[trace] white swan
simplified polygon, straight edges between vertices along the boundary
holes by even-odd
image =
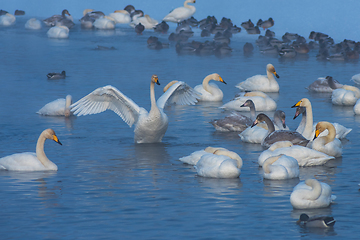
[[[203,155],[210,153],[214,153],[215,151],[220,149],[225,150],[227,150],[226,149],[219,147],[210,147],[210,146],[206,148],[205,149],[196,151],[187,156],[183,157],[179,159],[181,162],[192,165],[196,165],[197,163]]]
[[[107,30],[115,29],[115,26],[116,24],[114,19],[108,16],[104,16],[99,18],[94,21],[93,25],[96,29]]]
[[[316,126],[315,137],[314,141],[312,143],[311,147],[316,150],[327,154],[328,155],[336,157],[340,157],[342,154],[342,145],[340,140],[336,138],[335,137],[336,134],[334,126],[331,123],[327,122],[318,122]],[[319,134],[326,130],[324,129],[328,129],[328,134],[325,136],[320,136],[319,138]]]
[[[253,91],[272,92],[279,92],[279,86],[277,82],[274,77],[274,75],[278,78],[280,77],[279,76],[276,72],[274,66],[271,64],[267,64],[266,68],[267,74],[266,76],[262,75],[256,75],[245,80],[245,81],[241,82],[235,86],[238,88],[242,91]]]
[[[139,17],[133,20],[130,24],[130,26],[134,28],[140,23],[143,25],[144,25],[145,29],[153,29],[159,22],[156,20],[152,18],[147,14],[146,13],[143,17]]]
[[[220,107],[220,108],[233,110],[240,111],[249,111],[249,108],[245,108],[239,107],[243,104],[249,99],[251,99],[254,103],[255,107],[257,111],[274,111],[277,107],[277,105],[275,101],[266,94],[264,92],[258,91],[253,91],[251,92],[241,93],[241,95],[232,100]]]
[[[35,18],[30,18],[25,24],[25,28],[28,29],[33,30],[37,30],[41,29],[42,25],[41,27],[41,21]]]
[[[184,3],[184,7],[179,7],[174,9],[168,14],[163,18],[163,21],[168,22],[173,22],[178,23],[189,18],[194,14],[196,10],[195,6],[189,5],[187,4],[190,3],[194,3],[197,1],[193,0],[186,0]]]
[[[58,25],[58,26],[51,27],[47,32],[47,36],[50,38],[57,38],[61,39],[68,38],[69,36],[69,28],[68,28],[65,26]]]
[[[55,134],[54,130],[50,129],[45,129],[40,135],[37,142],[36,149],[36,153],[28,152],[14,154],[1,158],[0,159],[0,169],[4,170],[17,171],[43,171],[52,170],[57,171],[58,169],[57,165],[50,161],[45,154],[44,149],[44,144],[46,139],[50,139],[62,145]]]
[[[304,98],[297,102],[294,106],[293,104],[292,108],[297,107],[296,113],[295,114],[294,119],[302,113],[302,118],[301,122],[296,130],[309,140],[313,140],[315,132],[315,128],[316,124],[317,123],[313,124],[313,116],[311,103],[308,98]],[[337,138],[341,139],[346,137],[352,130],[351,128],[347,128],[344,126],[338,123],[332,123],[336,130],[336,138]],[[321,133],[321,137],[327,134],[327,130],[323,132],[325,133]],[[305,107],[305,112],[304,110]]]
[[[72,99],[71,95],[67,95],[66,98],[67,99],[62,98],[58,99],[46,104],[45,106],[40,109],[37,113],[41,115],[52,116],[63,116],[68,117],[71,115],[70,106],[72,103]]]
[[[74,114],[79,116],[100,113],[108,109],[113,111],[121,117],[130,127],[135,123],[134,137],[135,143],[148,143],[161,142],[162,139],[168,127],[168,120],[167,116],[163,111],[164,106],[169,103],[190,104],[194,104],[197,102],[198,94],[190,87],[185,83],[180,81],[177,83],[172,85],[156,102],[154,89],[155,83],[159,85],[159,83],[157,75],[153,75],[151,79],[150,88],[150,92],[151,108],[149,112],[135,103],[114,87],[109,85],[104,87],[100,87],[70,106],[71,110]]]
[[[207,76],[203,79],[202,85],[198,85],[194,87],[194,90],[200,93],[201,93],[201,97],[198,101],[222,101],[223,97],[223,93],[215,83],[209,83],[210,80],[218,81],[226,84],[226,82],[222,79],[220,75],[216,73],[214,73]]]
[[[355,104],[353,110],[356,115],[359,115],[360,113],[360,99],[358,99]]]
[[[353,75],[351,79],[352,82],[353,80],[356,84],[360,84],[360,74],[355,74],[357,75]]]
[[[347,85],[343,85],[343,86],[344,87],[333,90],[331,98],[333,104],[336,105],[353,106],[360,97],[360,89],[356,87]]]
[[[326,76],[324,79],[324,77],[320,77],[306,88],[311,92],[315,92],[328,93],[334,92],[332,91],[337,88],[341,88],[343,85],[339,83],[330,76]]]
[[[212,153],[208,153],[202,156],[198,162],[196,163],[195,168],[199,176],[205,177],[218,178],[236,178],[240,176],[241,169],[243,162],[240,156],[234,152],[230,151],[226,149],[219,149]]]
[[[105,14],[104,13],[100,11],[96,11],[93,9],[85,9],[83,12],[83,16],[80,20],[81,24],[81,27],[87,29],[93,28],[93,24],[95,21],[97,19],[105,16]]]
[[[7,13],[5,14],[0,16],[0,26],[9,26],[14,25],[16,21],[16,17],[13,15],[9,13]]]
[[[331,188],[327,183],[320,182],[315,179],[308,179],[304,182],[301,182],[294,187],[293,191],[290,196],[290,202],[294,209],[307,209],[322,208],[327,207],[336,199],[336,195],[331,195]]]
[[[295,178],[299,177],[299,166],[297,161],[295,158],[282,154],[280,154],[280,155],[267,158],[264,162],[263,166],[263,175],[264,179],[280,180],[287,179]]]
[[[273,144],[266,150],[261,153],[258,159],[259,166],[262,166],[267,158],[274,156],[279,156],[277,155],[284,154],[292,157],[297,160],[299,166],[303,167],[312,166],[324,165],[328,161],[335,158],[332,156],[330,156],[324,153],[310,148],[297,145],[293,145],[290,141],[280,141]]]
[[[117,24],[129,24],[131,21],[130,13],[128,11],[124,10],[117,10],[112,13],[111,12],[108,16],[114,19]]]

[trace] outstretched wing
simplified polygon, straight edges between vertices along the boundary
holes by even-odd
[[[108,109],[113,111],[121,117],[130,127],[138,120],[140,109],[140,107],[129,98],[127,97],[117,89],[110,85],[98,88],[86,96],[76,102],[70,106],[72,112],[74,112],[74,115],[80,116],[85,115],[95,114],[103,112]]]
[[[185,82],[179,81],[175,83],[164,93],[162,95],[157,101],[157,105],[159,108],[163,108],[167,105],[172,104],[189,105],[193,105],[197,102],[200,97],[201,94],[196,91],[187,84]]]

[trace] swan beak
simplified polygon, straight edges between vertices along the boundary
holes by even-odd
[[[299,102],[298,102],[294,105],[290,108],[299,107],[300,106],[301,102],[300,100]]]
[[[317,138],[319,136],[320,132],[321,131],[317,130],[316,129],[314,139],[313,140]]]
[[[61,145],[63,144],[59,141],[59,140],[56,135],[53,135],[53,140]]]
[[[219,76],[220,82],[221,82],[225,84],[228,84],[220,77]]]
[[[282,120],[283,127],[286,128],[286,125],[285,120]]]
[[[240,106],[241,107],[246,107],[245,104],[245,103]]]
[[[276,72],[275,70],[274,74],[278,79],[279,77],[279,76]]]
[[[293,118],[294,119],[295,119],[299,116],[300,112],[298,111],[297,110]]]
[[[255,120],[251,126],[251,128],[258,124],[258,120]]]

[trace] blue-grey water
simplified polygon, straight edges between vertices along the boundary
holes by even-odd
[[[360,118],[353,115],[352,107],[333,107],[328,94],[311,94],[304,88],[319,77],[330,75],[342,83],[351,85],[350,77],[360,72],[359,62],[320,62],[316,60],[316,50],[309,52],[308,57],[285,61],[277,57],[263,56],[256,47],[252,56],[244,57],[242,49],[245,42],[255,43],[257,36],[250,36],[244,31],[231,38],[232,56],[223,58],[211,56],[176,55],[174,43],[170,43],[170,48],[157,51],[147,48],[146,40],[150,35],[158,36],[162,42],[167,42],[168,34],[162,35],[146,30],[143,35],[136,35],[132,28],[118,25],[114,31],[95,31],[81,30],[78,25],[70,31],[70,38],[65,40],[47,39],[46,28],[37,31],[25,30],[24,25],[29,16],[18,17],[16,25],[0,29],[1,80],[0,109],[0,157],[19,152],[34,151],[38,136],[45,128],[54,128],[63,146],[50,141],[45,142],[45,153],[60,169],[56,172],[43,172],[23,173],[4,171],[0,172],[0,222],[2,239],[252,239],[256,238],[279,239],[314,239],[318,238],[337,239],[355,239],[359,237],[358,221],[360,214],[359,172],[360,168],[359,124]],[[280,93],[271,95],[287,116],[287,124],[294,130],[299,123],[300,119],[292,120],[294,109],[289,108],[305,96],[312,101],[315,122],[322,120],[339,123],[354,130],[343,141],[343,156],[329,162],[324,166],[301,168],[299,179],[280,181],[264,181],[257,163],[257,158],[263,149],[259,145],[242,143],[237,134],[216,132],[209,120],[224,117],[229,113],[218,108],[223,103],[199,103],[194,106],[172,106],[165,109],[169,119],[169,126],[162,143],[150,144],[133,144],[133,131],[119,116],[110,111],[95,115],[69,118],[40,116],[35,113],[47,103],[70,93],[75,101],[99,87],[110,84],[116,87],[142,107],[150,109],[149,92],[149,83],[152,74],[158,74],[161,85],[155,89],[157,98],[162,94],[162,87],[174,79],[185,81],[191,86],[199,85],[207,74],[218,72],[228,84],[217,83],[224,93],[224,103],[232,99],[238,91],[234,85],[255,74],[265,74],[266,63],[273,63],[279,76]],[[337,198],[335,203],[328,208],[305,211],[310,214],[329,214],[337,219],[334,229],[324,230],[303,229],[295,223],[302,211],[293,210],[289,200],[293,187],[310,176],[329,184]],[[239,154],[245,162],[239,179],[213,179],[198,177],[193,167],[182,163],[177,159],[208,146],[222,146]],[[66,70],[68,76],[61,80],[47,80],[46,73]],[[205,41],[213,38],[200,38],[200,30],[195,29],[195,40]],[[98,45],[117,48],[115,50],[94,50]]]

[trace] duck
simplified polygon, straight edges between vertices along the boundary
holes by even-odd
[[[66,73],[67,72],[63,71],[60,73],[56,72],[52,72],[47,74],[47,78],[50,79],[54,80],[57,79],[62,79],[66,78]]]
[[[276,110],[277,106],[276,102],[265,93],[260,91],[251,91],[249,92],[241,93],[240,96],[236,97],[232,100],[227,103],[226,103],[219,108],[226,109],[227,109],[239,111],[249,111],[249,109],[240,107],[243,104],[249,99],[253,101],[254,104],[257,111],[272,111]]]
[[[40,135],[37,141],[36,149],[36,153],[30,152],[18,153],[7,156],[0,158],[0,170],[17,171],[57,171],[58,169],[57,165],[48,159],[44,151],[44,144],[46,139],[50,139],[53,140],[59,144],[62,145],[57,136],[56,135],[54,130],[49,128],[43,131]]]
[[[202,156],[195,166],[194,166],[197,171],[198,175],[203,177],[218,178],[238,178],[240,175],[243,162],[241,158],[237,153],[230,151],[226,149],[219,149],[212,153],[208,153]]]
[[[280,180],[295,178],[299,178],[299,168],[298,161],[294,158],[293,157],[282,154],[279,155],[270,157],[265,160],[263,166],[262,165],[263,171],[263,179]]]
[[[329,206],[336,198],[336,196],[331,194],[332,191],[330,186],[327,184],[319,181],[315,179],[307,179],[295,186],[290,196],[290,202],[294,209],[305,209],[324,208]]]
[[[59,25],[52,27],[47,31],[47,35],[49,39],[50,38],[64,39],[69,37],[69,28],[65,26]]]
[[[72,23],[73,19],[71,15],[67,9],[64,9],[61,14],[62,15],[54,15],[50,17],[43,20],[46,26],[50,26],[51,27],[57,25],[58,22],[62,22],[61,21],[66,19],[71,21]]]
[[[115,29],[115,26],[116,24],[114,19],[108,16],[104,16],[99,18],[94,21],[93,25],[96,29],[105,30],[110,30]]]
[[[154,29],[154,28],[159,22],[156,20],[152,18],[147,14],[146,13],[143,17],[139,17],[133,20],[130,24],[130,26],[134,28],[140,23],[146,28],[144,29]]]
[[[191,5],[188,5],[188,3],[196,3],[196,0],[186,0],[183,7],[179,7],[174,9],[162,19],[164,20],[162,21],[169,22],[179,23],[193,16],[196,10],[195,6]]]
[[[260,19],[259,20],[257,23],[257,27],[258,26],[264,29],[264,30],[269,28],[273,26],[274,25],[274,21],[271,17],[267,20],[263,21]]]
[[[297,220],[297,224],[298,224],[305,227],[316,228],[329,228],[334,226],[336,222],[336,220],[331,216],[319,216],[309,217],[307,214],[303,213],[300,216],[298,222]]]
[[[260,30],[258,26],[252,26],[254,27],[250,27],[246,28],[246,32],[249,34],[260,34]]]
[[[30,18],[25,24],[25,28],[28,29],[33,30],[37,30],[41,29],[42,25],[41,27],[41,21],[35,18]]]
[[[227,149],[220,147],[213,147],[209,146],[204,149],[196,151],[187,156],[186,156],[179,158],[180,161],[187,164],[192,165],[196,165],[197,163],[203,155],[210,153],[212,154],[216,151],[220,149],[225,150]]]
[[[71,116],[70,106],[72,103],[72,97],[71,95],[67,95],[66,98],[60,98],[49,103],[48,103],[38,111],[36,113],[41,115],[50,116],[63,116],[67,117]]]
[[[330,156],[324,153],[307,147],[296,145],[289,141],[280,141],[274,143],[266,150],[261,153],[258,159],[259,166],[263,166],[265,160],[270,157],[277,156],[281,154],[285,154],[287,156],[292,157],[297,160],[299,166],[301,167],[318,166],[322,165],[335,158],[332,156]]]
[[[332,103],[335,105],[350,106],[354,106],[356,102],[360,97],[360,89],[354,86],[346,85],[341,86],[343,87],[333,90],[331,98]]]
[[[94,91],[79,100],[70,106],[71,111],[78,116],[101,113],[108,109],[113,111],[121,117],[130,127],[135,123],[134,138],[134,143],[150,143],[161,142],[164,135],[168,127],[168,116],[163,112],[163,108],[168,104],[173,104],[192,105],[196,103],[199,96],[197,92],[196,92],[184,82],[180,81],[172,85],[156,102],[154,87],[155,89],[155,84],[160,85],[157,75],[153,74],[151,78],[150,85],[150,94],[151,108],[149,112],[145,109],[139,106],[129,98],[113,86],[109,85],[95,89]]]
[[[275,70],[275,67],[271,64],[267,64],[266,68],[267,74],[267,76],[261,75],[256,75],[245,80],[245,81],[241,82],[235,86],[238,88],[242,91],[253,91],[272,92],[279,92],[279,86],[277,82],[274,77],[274,75],[278,78],[280,77],[279,76]]]
[[[335,157],[340,157],[342,154],[342,145],[340,140],[336,138],[335,139],[336,132],[335,128],[331,123],[324,121],[322,122],[317,123],[316,127],[315,136],[313,141],[311,147],[316,150],[327,154],[328,155]],[[328,130],[328,134],[325,136],[320,136],[319,138],[319,134],[326,130],[324,129]]]
[[[222,79],[220,75],[216,73],[214,73],[206,76],[203,80],[202,85],[198,85],[194,87],[194,90],[200,93],[201,95],[201,99],[200,97],[199,101],[210,101],[214,102],[218,101],[222,101],[223,97],[223,93],[219,87],[214,83],[210,83],[208,82],[212,80],[221,82],[225,84],[227,83]]]
[[[7,12],[8,13],[6,13],[2,15],[0,15],[0,26],[5,26],[5,27],[14,25],[16,21],[16,17],[13,15]]]
[[[320,77],[306,88],[311,92],[315,92],[328,93],[334,92],[332,91],[337,88],[341,88],[343,85],[338,82],[330,76],[326,76],[324,79],[324,77]]]
[[[129,12],[125,10],[115,10],[114,12],[109,14],[108,16],[114,19],[116,24],[129,24],[131,21],[131,17]]]
[[[143,25],[140,23],[138,23],[135,27],[135,32],[139,35],[143,34],[142,33],[145,29],[144,25]]]
[[[279,130],[275,131],[275,128],[273,123],[269,117],[265,114],[261,113],[259,114],[258,114],[255,120],[252,125],[252,127],[256,125],[261,122],[265,122],[267,124],[268,128],[268,133],[266,137],[263,140],[261,144],[264,147],[268,148],[274,143],[280,141],[285,141],[283,140],[291,141],[294,145],[298,145],[305,146],[310,142],[299,133],[295,131],[285,130]]]
[[[254,27],[255,26],[253,22],[252,22],[250,18],[248,21],[244,22],[241,23],[241,27],[245,28],[243,29],[249,29],[247,28]]]

